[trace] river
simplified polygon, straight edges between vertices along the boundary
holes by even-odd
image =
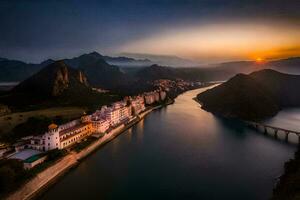
[[[276,177],[282,174],[284,162],[293,157],[296,147],[297,138],[290,137],[291,143],[287,143],[282,140],[276,140],[271,136],[267,136],[249,129],[236,122],[229,121],[220,119],[200,108],[199,104],[192,99],[205,88],[186,92],[178,97],[174,104],[151,113],[142,121],[94,153],[86,159],[76,168],[72,170],[47,191],[39,198],[48,200],[61,199],[140,199],[233,199],[254,200],[267,199],[271,196]],[[299,120],[300,110],[289,110],[278,114],[274,119],[268,121],[268,124],[290,126],[291,120]],[[294,129],[299,128],[294,121]],[[283,120],[288,116],[290,120]]]

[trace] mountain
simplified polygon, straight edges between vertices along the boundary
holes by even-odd
[[[96,52],[91,52],[93,53],[84,54],[80,56],[69,59],[64,59],[65,63],[73,68],[79,69],[85,72],[89,78],[92,85],[97,87],[101,87],[107,89],[111,89],[123,84],[128,80],[122,71],[117,66],[108,64],[105,60],[106,59],[123,62],[124,61],[133,63],[140,62],[147,63],[151,61],[143,60],[137,60],[129,58],[116,58],[112,57],[104,56]],[[41,63],[37,64],[29,64],[21,61],[13,60],[9,60],[4,58],[0,58],[0,70],[4,73],[0,73],[0,82],[15,82],[22,81],[34,74],[44,67],[54,62],[54,60],[49,59]]]
[[[64,62],[65,62],[72,67],[83,71],[87,76],[92,86],[96,87],[100,87],[106,89],[112,90],[120,86],[121,85],[127,84],[129,81],[125,73],[124,73],[116,66],[108,64],[103,58],[103,56],[96,52],[91,52],[93,53],[85,54],[81,55],[81,56],[70,59],[65,59]]]
[[[53,63],[45,67],[38,72],[19,84],[9,92],[1,96],[0,97],[0,102],[5,105],[8,105],[12,107],[23,108],[27,106],[33,106],[37,107],[42,106],[46,107],[51,106],[66,106],[64,105],[81,106],[100,105],[105,102],[109,102],[110,97],[92,90],[92,89],[89,85],[86,75],[80,70],[72,68],[66,64],[62,59]]]
[[[88,65],[94,63],[99,60],[103,60],[103,59],[102,55],[96,52],[91,52],[91,53],[80,55],[80,56],[69,59],[64,59],[64,62],[70,66],[74,68],[80,68],[81,66]],[[108,65],[107,62],[106,64]]]
[[[104,56],[96,52],[93,52],[69,59],[64,59],[65,63],[74,68],[80,69],[85,72],[88,77],[90,82],[93,86],[100,87],[107,89],[114,89],[124,85],[132,84],[134,78],[141,79],[144,77],[142,75],[145,71],[145,79],[153,79],[165,77],[166,73],[172,71],[169,77],[176,78],[181,78],[186,80],[207,81],[213,81],[226,80],[238,73],[250,73],[259,70],[269,68],[285,73],[300,74],[300,58],[291,58],[271,61],[258,63],[253,61],[238,61],[199,66],[199,63],[173,56],[165,56],[146,54],[121,54],[125,56],[116,57]],[[0,58],[0,82],[18,82],[27,78],[54,61],[50,59],[38,64],[33,64],[15,60],[11,60],[4,58]],[[150,67],[157,63],[156,66],[174,66],[172,67],[164,67],[164,69],[159,70],[156,68]],[[157,76],[154,71],[158,71]]]
[[[269,69],[264,69],[266,70],[257,71],[247,75],[243,74],[239,74],[222,84],[204,92],[199,94],[196,98],[202,103],[202,108],[218,115],[235,118],[239,118],[247,120],[259,120],[276,115],[279,110],[286,107],[296,106],[300,106],[300,95],[297,89],[300,85],[300,76],[296,75],[285,74]]]
[[[48,97],[56,97],[61,95],[68,91],[69,92],[75,92],[79,90],[88,90],[89,88],[86,76],[81,71],[73,69],[68,66],[62,61],[56,61],[41,70],[29,78],[25,80],[15,87],[12,91],[14,93],[31,93],[35,95],[43,96]]]
[[[268,63],[267,64],[268,67],[283,72],[295,74],[300,74],[300,57],[294,57],[292,58],[284,59],[273,61],[272,61]]]
[[[198,68],[194,67],[186,68],[179,68],[160,66],[155,64],[148,67],[145,67],[135,72],[135,77],[139,80],[144,80],[151,81],[159,79],[171,79],[169,80],[181,79],[189,81],[216,81],[223,80],[228,77],[226,75],[225,77],[223,70],[208,68]]]
[[[177,78],[180,78],[180,74],[178,74],[178,70],[176,68],[160,66],[155,64],[148,67],[146,67],[137,72],[137,78],[141,80],[151,81],[159,79],[168,79],[173,80]]]
[[[194,61],[187,59],[182,58],[172,55],[158,55],[150,54],[132,53],[123,53],[120,55],[137,59],[147,59],[158,65],[166,66],[181,67],[190,67],[199,66],[199,62]]]
[[[296,74],[300,74],[300,57],[293,57],[295,58],[290,58],[277,60],[267,61],[262,62],[250,61],[239,61],[222,63],[211,65],[210,66],[211,70],[217,71],[218,70],[223,72],[224,76],[224,78],[232,76],[235,74],[240,73],[251,73],[251,72],[260,70],[265,69],[271,69],[284,73]]]
[[[39,64],[33,64],[22,62],[23,61],[4,59],[6,58],[1,58],[0,61],[0,72],[1,70],[0,77],[0,82],[16,82],[21,81],[27,78],[51,62],[51,60],[48,60]]]

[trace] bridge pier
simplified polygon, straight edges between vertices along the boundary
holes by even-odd
[[[274,129],[274,136],[277,140],[278,136],[278,130],[276,129]]]
[[[285,141],[288,141],[288,137],[290,132],[289,131],[285,131],[286,135],[285,136]]]
[[[266,128],[264,125],[264,134],[268,134],[267,126]]]
[[[256,129],[257,131],[262,132],[266,135],[268,134],[268,130],[270,132],[272,132],[274,131],[274,137],[277,138],[278,138],[278,131],[283,131],[281,132],[285,133],[285,141],[289,142],[288,141],[290,132],[291,133],[294,134],[298,136],[298,142],[300,146],[300,131],[296,131],[288,129],[277,127],[276,127],[269,125],[258,123],[256,122],[246,121],[246,124],[251,127]]]

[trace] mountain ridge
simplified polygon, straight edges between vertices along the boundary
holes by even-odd
[[[110,94],[104,94],[93,90],[88,81],[88,79],[83,71],[71,67],[62,60],[50,64],[20,83],[10,91],[5,93],[0,96],[0,102],[3,104],[18,110],[34,109],[42,107],[57,106],[81,106],[90,107],[102,105],[112,101],[112,99],[116,99],[120,98],[116,95],[112,97]]]
[[[226,82],[211,89],[197,95],[197,99],[201,102],[202,108],[213,113],[226,117],[258,121],[276,115],[282,108],[294,106],[300,106],[300,94],[298,94],[295,88],[300,87],[300,76],[281,73],[270,69],[265,69],[263,70],[254,72],[247,75],[243,74],[237,74]]]

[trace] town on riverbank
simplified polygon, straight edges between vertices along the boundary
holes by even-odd
[[[14,186],[8,185],[12,189],[8,190],[3,194],[11,193],[8,199],[25,199],[30,198],[54,180],[58,176],[77,164],[83,158],[100,146],[106,143],[133,125],[138,122],[153,110],[172,103],[174,98],[179,94],[187,90],[199,87],[206,84],[179,81],[170,88],[170,84],[174,84],[173,81],[165,80],[161,80],[156,83],[159,89],[133,96],[126,96],[123,100],[115,102],[108,106],[104,106],[89,114],[86,113],[79,118],[62,124],[57,124],[53,123],[49,124],[48,129],[45,133],[38,135],[27,136],[12,144],[2,144],[1,153],[1,162],[7,168],[1,168],[3,172],[18,169],[22,174],[15,175],[21,177],[13,182]]]

